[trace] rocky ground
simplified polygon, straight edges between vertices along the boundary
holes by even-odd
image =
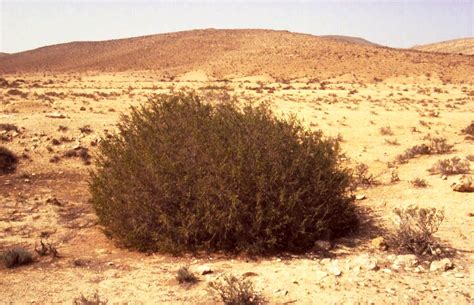
[[[176,82],[156,81],[151,73],[9,75],[0,81],[0,143],[21,157],[15,173],[0,176],[0,252],[20,246],[34,252],[34,263],[12,269],[0,268],[0,299],[2,303],[69,303],[81,294],[89,295],[95,292],[114,303],[192,303],[200,304],[219,303],[218,297],[209,290],[209,282],[219,280],[225,273],[245,277],[273,304],[368,303],[419,304],[472,304],[474,248],[473,193],[459,190],[469,189],[470,170],[460,185],[461,174],[445,175],[428,171],[437,161],[455,157],[472,164],[474,152],[472,136],[462,132],[474,118],[474,86],[470,84],[447,84],[435,78],[395,78],[372,84],[354,84],[335,79],[325,84],[302,79],[286,83],[277,83],[265,77],[235,79],[224,82],[207,82],[198,72]],[[176,257],[166,255],[137,253],[118,247],[104,235],[88,202],[88,170],[93,168],[94,152],[101,138],[114,131],[117,118],[131,106],[145,102],[149,95],[183,88],[194,89],[213,101],[234,96],[241,100],[269,101],[278,115],[296,114],[308,128],[322,129],[327,136],[339,137],[350,167],[367,164],[372,183],[356,190],[357,204],[364,216],[361,231],[331,244],[320,241],[312,252],[301,255],[283,254],[273,257],[228,256],[223,254],[201,254]],[[385,246],[386,238],[395,228],[393,209],[410,205],[445,209],[445,218],[437,234],[446,257],[435,257],[433,261],[398,252]],[[436,137],[444,137],[452,149],[446,153],[414,156],[405,163],[398,162],[399,156],[412,147]],[[180,266],[188,266],[200,279],[195,285],[180,285],[175,277]],[[42,257],[34,251],[42,239],[58,250],[58,258],[48,253]],[[418,187],[417,179],[424,181],[425,187]],[[9,124],[15,128],[5,128]]]

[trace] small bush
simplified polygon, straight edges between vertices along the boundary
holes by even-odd
[[[73,305],[107,305],[109,300],[105,299],[101,299],[101,298],[98,292],[95,292],[95,293],[89,296],[85,296],[82,294],[78,297],[76,297],[73,301]]]
[[[254,290],[253,285],[249,280],[242,280],[232,275],[225,275],[222,282],[212,282],[209,284],[210,290],[217,294],[218,294],[224,304],[229,305],[252,305],[267,304],[266,299]]]
[[[442,154],[447,153],[452,151],[453,145],[448,144],[446,138],[439,137],[435,138],[427,137],[429,142],[414,146],[408,149],[402,154],[396,157],[396,161],[399,163],[407,163],[411,159],[421,155]]]
[[[464,129],[463,128],[462,133],[472,136],[474,136],[474,121],[472,122],[471,123],[471,124]]]
[[[34,261],[31,253],[27,250],[23,248],[13,248],[15,249],[8,250],[0,255],[0,259],[5,267],[8,268],[14,268],[22,265],[26,265]]]
[[[387,135],[392,136],[394,134],[390,127],[391,126],[386,126],[388,127],[381,127],[380,130],[381,135]]]
[[[186,267],[183,266],[182,268],[181,266],[177,272],[176,278],[177,280],[180,284],[185,283],[196,283],[198,280],[196,276]]]
[[[323,138],[323,133],[307,130],[293,118],[287,120],[277,119],[266,105],[255,106],[247,105],[240,107],[233,101],[213,105],[204,102],[194,94],[178,93],[174,95],[153,96],[145,106],[132,109],[130,116],[122,116],[118,128],[120,132],[100,141],[96,171],[92,173],[90,184],[91,200],[100,222],[111,236],[115,237],[125,245],[139,250],[173,252],[188,250],[217,250],[260,253],[278,251],[303,251],[312,248],[315,241],[329,232],[333,236],[342,235],[355,228],[357,221],[352,198],[349,193],[350,173],[341,166],[337,140]]]
[[[377,183],[376,179],[373,175],[369,173],[369,169],[367,165],[363,163],[359,163],[355,168],[353,172],[353,182],[355,186],[358,186],[369,187]]]
[[[18,163],[18,159],[16,155],[4,146],[0,146],[0,175],[3,174],[7,174],[12,172],[15,171],[17,163]]]
[[[19,130],[17,126],[13,124],[7,123],[1,123],[0,126],[0,131],[4,131],[8,132],[12,131],[19,132]]]
[[[410,181],[410,183],[414,186],[418,188],[425,188],[429,185],[428,184],[425,179],[423,179],[418,177],[413,180]]]
[[[440,160],[433,165],[429,170],[432,174],[433,173],[444,175],[449,175],[464,174],[470,172],[470,164],[468,160],[462,160],[458,157],[454,157],[449,159]]]
[[[421,208],[413,206],[410,206],[405,209],[395,209],[394,211],[398,218],[398,227],[396,232],[390,239],[392,244],[400,250],[409,252],[418,255],[434,255],[437,244],[434,238],[433,234],[437,232],[440,225],[444,219],[444,210],[438,210],[435,208]]]
[[[81,159],[84,163],[86,165],[92,164],[91,163],[91,156],[88,149],[84,147],[80,147],[76,149],[71,149],[64,152],[63,156],[69,158],[73,158],[77,157]]]
[[[59,257],[59,253],[56,247],[51,243],[46,243],[42,241],[44,240],[40,240],[40,245],[39,247],[35,246],[35,252],[40,256],[45,256],[49,255],[53,257],[53,258],[57,258]]]

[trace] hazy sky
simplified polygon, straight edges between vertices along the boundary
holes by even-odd
[[[220,1],[113,1],[109,0],[95,1],[24,1],[0,0],[0,52],[16,52],[53,44],[72,41],[101,40],[120,38],[200,28],[255,28],[280,29],[317,35],[336,34],[362,37],[377,43],[393,47],[410,47],[414,45],[458,38],[474,36],[474,0],[441,1],[437,0],[413,1],[406,0],[390,1]]]

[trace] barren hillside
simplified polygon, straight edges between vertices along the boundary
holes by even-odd
[[[258,30],[223,30],[207,29],[97,42],[74,42],[50,46],[14,54],[0,58],[0,73],[42,72],[46,71],[59,72],[153,70],[159,76],[175,76],[192,71],[201,71],[210,77],[218,79],[258,75],[267,75],[277,80],[304,78],[325,80],[340,77],[353,81],[377,81],[392,77],[428,75],[439,78],[446,82],[474,82],[474,58],[455,54],[434,54],[415,51],[385,48],[345,42],[340,40],[282,31]]]
[[[474,55],[474,37],[470,38],[466,38],[446,41],[430,44],[418,46],[415,46],[414,49],[425,51],[433,52],[448,53],[459,54],[470,55]]]
[[[382,46],[367,40],[359,37],[355,37],[339,35],[325,35],[319,37],[326,38],[327,38],[342,42],[352,43],[355,44],[359,44],[369,46],[375,46],[382,47]]]

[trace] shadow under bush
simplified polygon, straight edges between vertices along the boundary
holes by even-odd
[[[234,101],[211,106],[192,93],[177,93],[173,95],[152,96],[144,107],[132,108],[130,115],[122,116],[118,126],[119,132],[101,142],[97,157],[96,170],[92,172],[90,182],[91,200],[100,221],[108,233],[126,246],[145,251],[160,251],[176,253],[186,250],[221,250],[234,252],[265,253],[277,251],[303,251],[312,248],[315,241],[324,236],[339,237],[356,227],[357,220],[352,197],[348,194],[351,173],[340,166],[337,140],[323,138],[322,133],[307,130],[293,118],[286,120],[276,118],[267,105],[253,106],[248,104],[240,108]]]

